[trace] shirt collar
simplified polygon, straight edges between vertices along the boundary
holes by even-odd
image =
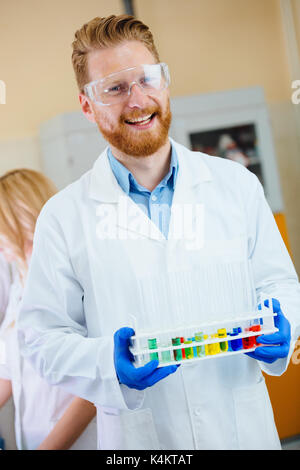
[[[131,172],[120,162],[114,157],[109,147],[107,153],[111,168],[120,186],[127,195],[128,195],[131,189],[137,189],[140,191],[149,191],[140,185],[135,179]],[[171,151],[171,159],[170,166],[169,170],[167,174],[159,184],[158,186],[165,186],[170,185],[174,191],[178,172],[178,159],[176,151],[172,144]]]

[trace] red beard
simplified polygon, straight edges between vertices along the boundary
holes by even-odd
[[[138,109],[133,111],[129,114],[120,116],[119,125],[117,129],[118,130],[110,131],[102,127],[101,122],[97,121],[98,128],[104,137],[111,145],[127,155],[138,157],[148,156],[153,154],[159,150],[167,141],[172,115],[170,109],[169,101],[164,115],[158,106],[149,107],[142,110]],[[149,115],[153,115],[155,112],[155,118],[158,122],[154,124],[154,128],[140,130],[130,129],[130,124],[127,124],[126,121]]]

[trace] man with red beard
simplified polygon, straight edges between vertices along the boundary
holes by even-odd
[[[279,449],[280,445],[268,394],[261,371],[278,376],[285,371],[298,333],[300,304],[298,280],[257,178],[240,164],[189,150],[168,137],[171,118],[169,99],[169,74],[167,64],[160,62],[149,27],[133,17],[123,15],[93,19],[76,32],[72,58],[80,95],[81,110],[89,120],[96,123],[109,144],[91,170],[48,202],[38,220],[31,265],[19,322],[20,339],[23,353],[50,383],[57,384],[94,403],[98,411],[99,449]],[[263,335],[256,339],[262,346],[247,354],[224,353],[223,357],[215,360],[195,360],[187,367],[175,364],[162,366],[155,359],[140,367],[133,366],[129,340],[136,332],[178,331],[193,325],[214,324],[254,312],[262,292],[267,292],[276,314],[277,333]]]

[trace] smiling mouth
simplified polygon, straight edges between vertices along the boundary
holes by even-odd
[[[149,124],[155,116],[157,114],[155,113],[148,115],[133,119],[129,120],[125,120],[126,123],[130,125],[140,126]]]

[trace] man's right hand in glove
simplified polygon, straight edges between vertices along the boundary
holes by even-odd
[[[179,365],[174,365],[158,368],[159,360],[153,360],[146,364],[145,366],[137,368],[133,365],[133,356],[129,350],[130,342],[130,337],[136,334],[132,328],[124,327],[115,332],[114,337],[114,362],[117,375],[120,383],[132,388],[139,390],[143,390],[148,387],[150,387],[170,374],[175,372]]]

